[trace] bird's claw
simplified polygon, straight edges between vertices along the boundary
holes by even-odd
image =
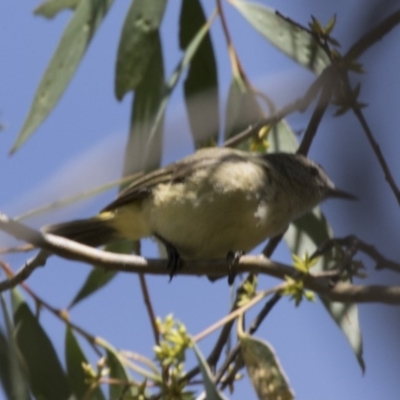
[[[235,251],[237,252],[230,251],[227,256],[227,261],[229,262],[228,273],[228,284],[231,286],[233,283],[236,276],[236,274],[234,271],[234,266],[239,262],[240,258],[244,255],[244,251]]]

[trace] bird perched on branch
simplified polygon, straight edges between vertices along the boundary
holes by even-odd
[[[247,252],[266,239],[284,232],[290,222],[325,199],[332,198],[355,199],[352,195],[337,189],[321,167],[303,155],[284,153],[256,154],[227,148],[205,148],[177,162],[143,176],[134,182],[97,215],[91,218],[47,226],[44,231],[71,239],[84,244],[97,247],[121,239],[138,240],[145,237],[154,236],[166,246],[171,277],[183,260],[222,258],[232,253]]]

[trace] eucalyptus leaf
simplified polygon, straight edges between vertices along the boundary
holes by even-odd
[[[128,385],[131,379],[117,352],[110,346],[107,349],[107,364],[110,370],[110,378],[113,378],[121,382],[121,384],[109,385],[109,400],[115,400],[129,398],[133,399],[137,398],[138,391],[137,387],[130,386]]]
[[[17,139],[12,148],[11,153],[15,152],[31,135],[50,113],[57,103],[67,87],[89,45],[92,38],[105,16],[108,10],[113,3],[113,0],[81,0],[64,32],[56,50],[43,76],[35,95],[31,108]]]
[[[290,400],[294,399],[294,395],[291,389],[287,378],[271,346],[266,342],[246,334],[240,336],[241,353],[250,378],[257,395],[260,400]]]
[[[292,252],[301,256],[306,253],[311,254],[316,250],[318,245],[333,237],[333,232],[320,209],[316,209],[311,213],[309,213],[296,220],[289,228],[285,235],[285,239]],[[349,303],[333,302],[322,296],[319,297],[330,314],[347,338],[355,354],[362,371],[365,371],[365,363],[363,357],[363,345],[358,315],[358,308],[356,304]],[[313,271],[323,271],[332,267],[333,262],[327,257],[321,257],[313,269]]]
[[[188,73],[184,83],[184,89],[185,101],[192,133],[196,148],[207,146],[214,145],[218,142],[219,122],[219,112],[217,66],[213,47],[210,32],[207,32],[201,44],[193,57],[189,67]],[[179,36],[181,49],[185,50],[193,38],[206,22],[206,18],[199,0],[183,0],[180,17],[180,29]]]
[[[238,76],[234,76],[232,81],[231,81],[225,115],[225,130],[224,139],[225,141],[245,129],[256,121],[260,120],[263,116],[261,108],[257,101],[256,97],[252,91],[247,86],[245,82]],[[250,139],[246,141],[241,143],[239,147],[243,150],[249,150]]]
[[[71,391],[65,374],[52,344],[43,328],[33,314],[24,299],[16,289],[12,289],[12,305],[14,317],[15,333],[15,338],[18,348],[18,352],[22,359],[26,372],[30,388],[34,396],[43,400],[68,399],[71,395]]]
[[[308,213],[293,222],[290,226],[284,237],[288,245],[291,252],[302,257],[306,252],[310,255],[324,242],[333,236],[333,232],[328,222],[318,207],[312,213]],[[365,366],[363,358],[363,348],[361,332],[358,315],[358,305],[335,302],[329,300],[321,297],[323,303],[331,316],[340,328],[348,340],[355,354],[361,368],[364,372]],[[268,140],[272,151],[296,152],[298,145],[295,135],[292,131],[287,123],[283,120],[273,128],[269,135]],[[313,270],[326,270],[332,266],[331,261],[326,257],[321,257],[317,263]]]
[[[157,134],[159,126],[163,119],[165,110],[170,97],[178,82],[182,74],[190,63],[192,59],[202,42],[210,28],[212,20],[210,20],[200,29],[187,47],[185,53],[170,77],[164,88],[163,95],[159,106],[149,135],[148,144],[144,152],[144,157],[146,160],[151,151],[150,145],[153,139]]]
[[[163,123],[163,114],[156,124],[155,120],[157,113],[164,95],[165,84],[163,56],[160,37],[157,31],[154,44],[154,50],[151,56],[150,63],[146,70],[143,78],[136,88],[131,115],[130,132],[125,154],[123,175],[125,176],[138,171],[148,171],[159,167],[161,163],[162,151]],[[145,148],[150,148],[151,152],[145,157]],[[154,134],[150,136],[151,128],[155,126]]]
[[[9,399],[16,400],[27,400],[31,399],[28,386],[18,355],[17,345],[15,341],[14,328],[12,320],[5,300],[3,294],[0,294],[0,301],[6,328],[6,336],[0,330],[2,341],[0,351],[0,381],[2,382],[5,393],[8,395]]]
[[[131,90],[135,90],[143,78],[145,74],[157,45],[158,30],[164,14],[166,4],[166,0],[151,1],[145,0],[136,0],[132,2],[124,23],[119,44],[117,57],[115,83],[115,91],[117,99],[121,100],[126,93]]]
[[[66,328],[65,347],[65,354],[68,379],[72,389],[77,398],[77,399],[94,400],[105,400],[103,393],[99,387],[97,387],[90,391],[90,395],[87,394],[90,388],[90,383],[87,382],[87,377],[84,372],[83,365],[88,363],[87,359],[84,354],[71,328],[67,324]]]
[[[39,15],[44,17],[50,19],[54,18],[58,13],[66,9],[71,9],[71,10],[75,9],[81,0],[47,0],[37,7],[34,12],[35,15]]]
[[[201,373],[202,373],[203,383],[205,387],[206,397],[207,400],[226,400],[226,397],[220,392],[218,390],[212,374],[207,362],[204,357],[195,343],[193,343],[193,347],[199,366]]]
[[[322,47],[310,32],[296,23],[284,17],[272,9],[260,4],[232,0],[230,3],[242,14],[247,21],[273,45],[301,65],[309,69],[319,75],[330,63],[329,57]]]

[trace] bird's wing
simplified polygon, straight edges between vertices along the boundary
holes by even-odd
[[[132,202],[146,198],[151,194],[154,187],[160,184],[183,182],[186,179],[194,172],[204,168],[209,168],[222,162],[240,160],[244,159],[243,153],[237,150],[220,148],[207,148],[209,149],[200,150],[193,154],[175,163],[169,165],[164,168],[146,174],[134,182],[123,191],[119,195],[115,200],[105,207],[102,211],[109,211]]]

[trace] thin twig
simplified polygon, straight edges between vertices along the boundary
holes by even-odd
[[[400,206],[400,191],[392,175],[384,156],[383,155],[379,145],[375,139],[369,126],[363,114],[363,113],[359,107],[353,107],[353,111],[360,123],[375,154],[384,172],[385,178],[392,190]]]
[[[33,250],[35,250],[35,248],[33,245],[29,244],[25,244],[21,246],[20,246],[4,248],[0,248],[0,254],[9,254],[16,253],[29,252]]]
[[[272,309],[277,303],[281,298],[280,292],[276,292],[271,299],[267,301],[262,309],[258,314],[248,330],[248,333],[251,335],[256,332],[256,331]],[[224,374],[229,367],[229,366],[236,358],[240,351],[240,342],[238,342],[226,358],[223,364],[219,370],[215,377],[215,381],[218,382],[221,380]]]
[[[142,292],[144,301],[149,317],[154,337],[155,342],[158,346],[159,342],[159,333],[156,322],[156,319],[149,293],[145,276],[142,272],[140,275],[139,273],[139,279]]]
[[[325,83],[322,88],[318,102],[315,108],[303,138],[297,151],[297,154],[307,155],[316,134],[318,127],[327,108],[329,104],[331,98],[332,92],[332,83],[329,78],[325,78]]]
[[[23,266],[8,279],[4,281],[0,281],[0,292],[13,288],[27,279],[36,268],[40,267],[45,265],[46,261],[50,254],[48,251],[41,250],[36,256],[25,262]],[[4,264],[1,265],[4,266]]]
[[[55,316],[61,320],[65,323],[72,329],[77,332],[85,338],[92,347],[95,352],[100,356],[103,356],[96,347],[98,338],[85,330],[79,326],[71,322],[66,311],[58,309],[52,306],[40,297],[31,289],[24,283],[21,284],[23,288],[32,298],[37,305],[46,309]],[[14,276],[13,272],[9,266],[4,263],[1,263],[1,267],[6,271],[7,275],[12,277]],[[44,253],[43,257],[47,255]]]
[[[223,9],[221,0],[216,0],[216,5],[218,13],[220,17],[222,28],[225,38],[227,45],[228,52],[231,60],[232,68],[234,72],[234,75],[238,75],[242,78],[244,82],[249,83],[249,81],[245,73],[238,56],[233,44],[233,42],[229,31],[228,26]]]
[[[370,47],[383,38],[383,36],[390,32],[396,25],[400,24],[400,10],[397,10],[388,17],[381,22],[378,26],[369,31],[358,40],[349,50],[344,57],[349,60],[355,60]]]
[[[286,282],[269,289],[268,289],[258,293],[257,295],[244,305],[238,308],[209,327],[195,336],[193,337],[193,341],[197,342],[201,340],[228,322],[233,320],[237,318],[241,314],[242,314],[249,309],[259,302],[264,298],[269,295],[281,291],[287,284]]]
[[[376,269],[389,269],[398,273],[400,273],[400,264],[383,256],[374,246],[369,244],[365,242],[353,235],[342,238],[333,238],[322,244],[322,246],[315,252],[315,256],[322,255],[331,250],[335,244],[339,244],[340,246],[344,246],[351,247],[359,251],[361,251],[367,255],[376,262]]]

